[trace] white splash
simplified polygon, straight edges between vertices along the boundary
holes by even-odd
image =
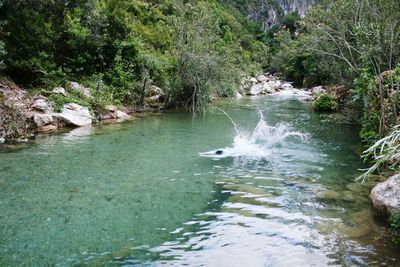
[[[299,138],[303,141],[307,141],[307,135],[297,131],[292,131],[290,126],[283,123],[273,126],[268,125],[263,116],[262,112],[260,110],[260,120],[252,132],[240,129],[237,123],[224,111],[220,109],[233,123],[235,130],[235,135],[232,146],[218,149],[198,154],[201,156],[215,158],[238,157],[244,157],[252,159],[267,159],[272,156],[273,148],[278,145],[283,143],[288,137],[295,137]]]

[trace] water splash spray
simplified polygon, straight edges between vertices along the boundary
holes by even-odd
[[[214,150],[208,152],[200,153],[201,156],[216,158],[235,157],[244,157],[252,159],[265,159],[272,156],[274,146],[281,144],[289,137],[295,137],[299,138],[303,141],[307,141],[308,136],[305,134],[298,131],[292,131],[290,126],[282,123],[275,126],[268,125],[264,118],[263,114],[260,110],[259,113],[260,119],[253,131],[249,131],[244,129],[240,129],[239,125],[229,116],[229,114],[220,108],[216,108],[219,110],[226,116],[227,116],[234,126],[235,132],[235,136],[233,142],[232,147],[227,147]]]

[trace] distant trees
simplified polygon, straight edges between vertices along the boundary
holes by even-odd
[[[0,0],[5,2],[0,9],[0,15],[7,20],[7,24],[0,22],[0,34],[5,43],[0,43],[0,54],[7,66],[6,73],[18,82],[30,87],[48,87],[62,84],[71,79],[93,84],[117,103],[132,104],[143,104],[144,89],[152,84],[162,87],[167,93],[171,104],[185,104],[194,111],[207,102],[212,94],[227,95],[231,94],[233,83],[238,81],[239,72],[260,70],[265,58],[266,45],[257,38],[259,31],[255,25],[230,6],[223,6],[217,0],[207,1],[182,1],[178,0],[156,1],[126,0],[64,0],[44,1]],[[7,52],[5,59],[3,46]],[[11,33],[5,37],[4,32]]]
[[[338,75],[350,82],[357,77],[353,95],[364,102],[364,122],[363,137],[370,140],[374,135],[382,137],[397,123],[398,112],[400,107],[397,84],[395,80],[397,76],[394,72],[396,65],[400,63],[400,2],[395,0],[357,0],[353,1],[345,0],[336,0],[324,7],[313,9],[307,19],[310,35],[309,50],[330,58],[334,64],[342,67],[336,69]],[[368,73],[372,73],[368,81]]]
[[[186,101],[185,105],[189,107],[193,112],[199,111],[204,104],[210,101],[210,92],[230,95],[233,93],[235,82],[239,77],[239,71],[232,61],[234,56],[229,54],[229,43],[233,41],[233,37],[226,38],[227,25],[224,29],[219,26],[222,22],[220,17],[206,4],[201,2],[195,6],[186,9],[183,16],[173,18],[173,23],[175,32],[176,52],[177,63],[174,84],[176,90]],[[223,29],[225,32],[221,39]]]
[[[400,40],[400,2],[395,0],[357,0],[353,1],[345,0],[330,1],[324,6],[320,6],[312,9],[307,18],[307,25],[311,33],[310,44],[312,45],[309,49],[316,52],[330,57],[334,60],[342,63],[346,65],[345,70],[357,75],[362,68],[368,67],[377,75],[386,70],[392,70],[399,61],[400,51],[398,47]]]
[[[309,86],[321,84],[344,84],[347,89],[348,100],[353,107],[359,108],[362,114],[362,130],[361,135],[364,141],[373,142],[387,134],[398,121],[400,102],[398,82],[398,71],[396,67],[400,62],[400,2],[396,0],[334,0],[332,1],[321,1],[309,10],[306,17],[302,20],[295,17],[290,14],[282,19],[282,25],[279,30],[273,29],[269,36],[274,40],[270,42],[274,47],[270,67],[270,71],[276,71],[292,80],[298,85]]]
[[[4,30],[4,25],[5,27],[6,21],[4,20],[0,20],[0,36],[2,37],[0,40],[0,71],[4,69],[5,67],[4,59],[6,54],[5,45],[4,41],[1,40],[5,38],[4,37],[8,35]],[[0,0],[0,9],[3,4],[4,4],[4,0]]]

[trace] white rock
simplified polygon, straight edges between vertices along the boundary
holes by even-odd
[[[281,88],[285,90],[289,90],[293,89],[293,85],[289,83],[283,83],[281,87],[283,87]]]
[[[250,95],[258,95],[262,93],[264,89],[264,84],[256,84],[252,86],[250,90]]]
[[[326,93],[326,90],[321,86],[316,86],[318,87],[313,87],[311,90],[312,93],[315,94],[322,94]]]
[[[265,83],[264,85],[263,83],[263,92],[268,93],[274,93],[275,91],[270,85],[269,83]]]
[[[65,96],[67,95],[67,94],[64,88],[62,87],[57,87],[53,89],[52,92],[52,93],[57,94],[61,94]]]
[[[239,99],[243,97],[242,94],[241,95],[238,91],[236,94],[236,98]]]
[[[151,97],[157,95],[161,96],[165,95],[164,91],[160,88],[156,86],[152,85],[153,86],[149,86],[149,87],[146,91],[146,97]]]
[[[299,101],[309,102],[310,101],[314,101],[315,99],[315,97],[314,96],[306,95],[308,96],[304,96],[300,98],[299,97]]]
[[[256,78],[253,77],[248,80],[253,84],[257,83],[258,82]]]
[[[59,118],[64,121],[68,124],[80,127],[83,126],[87,126],[92,124],[92,117],[88,109],[77,104],[73,103],[68,103],[70,104],[65,104],[61,113],[57,114],[58,118]]]
[[[123,112],[119,110],[118,109],[115,113],[116,118],[119,119],[124,119],[130,117],[129,115],[124,112]]]
[[[91,96],[90,89],[76,82],[69,82],[67,85],[67,89],[78,92],[79,93],[83,96],[87,98],[94,98]]]
[[[371,193],[371,197],[374,207],[384,213],[393,214],[400,211],[400,175],[396,175],[391,177],[387,180],[385,182],[379,183],[373,188]]]
[[[282,83],[281,82],[277,80],[278,81],[271,81],[267,83],[269,87],[270,87],[274,90],[272,91],[276,91],[280,89],[282,85]]]
[[[52,114],[40,114],[36,113],[38,114],[34,114],[34,121],[37,126],[40,127],[50,124],[53,122],[53,118]]]
[[[265,75],[261,75],[257,77],[257,80],[260,82],[265,82],[269,80]]]
[[[43,112],[52,111],[52,109],[51,104],[44,99],[37,99],[32,106],[35,110],[41,111]]]
[[[5,138],[1,137],[0,137],[0,144],[6,143],[4,142],[6,141]]]

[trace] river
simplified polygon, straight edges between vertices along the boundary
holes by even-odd
[[[359,158],[360,145],[357,126],[334,123],[324,114],[313,113],[310,104],[298,101],[295,95],[278,95],[220,101],[196,119],[184,111],[170,111],[163,114],[141,115],[130,122],[77,129],[64,133],[38,136],[34,141],[23,145],[0,146],[0,266],[87,266],[133,266],[138,265],[161,266],[334,266],[400,265],[400,252],[386,238],[384,224],[375,219],[368,196],[369,188],[353,181],[363,164]],[[221,155],[214,154],[221,149]]]

